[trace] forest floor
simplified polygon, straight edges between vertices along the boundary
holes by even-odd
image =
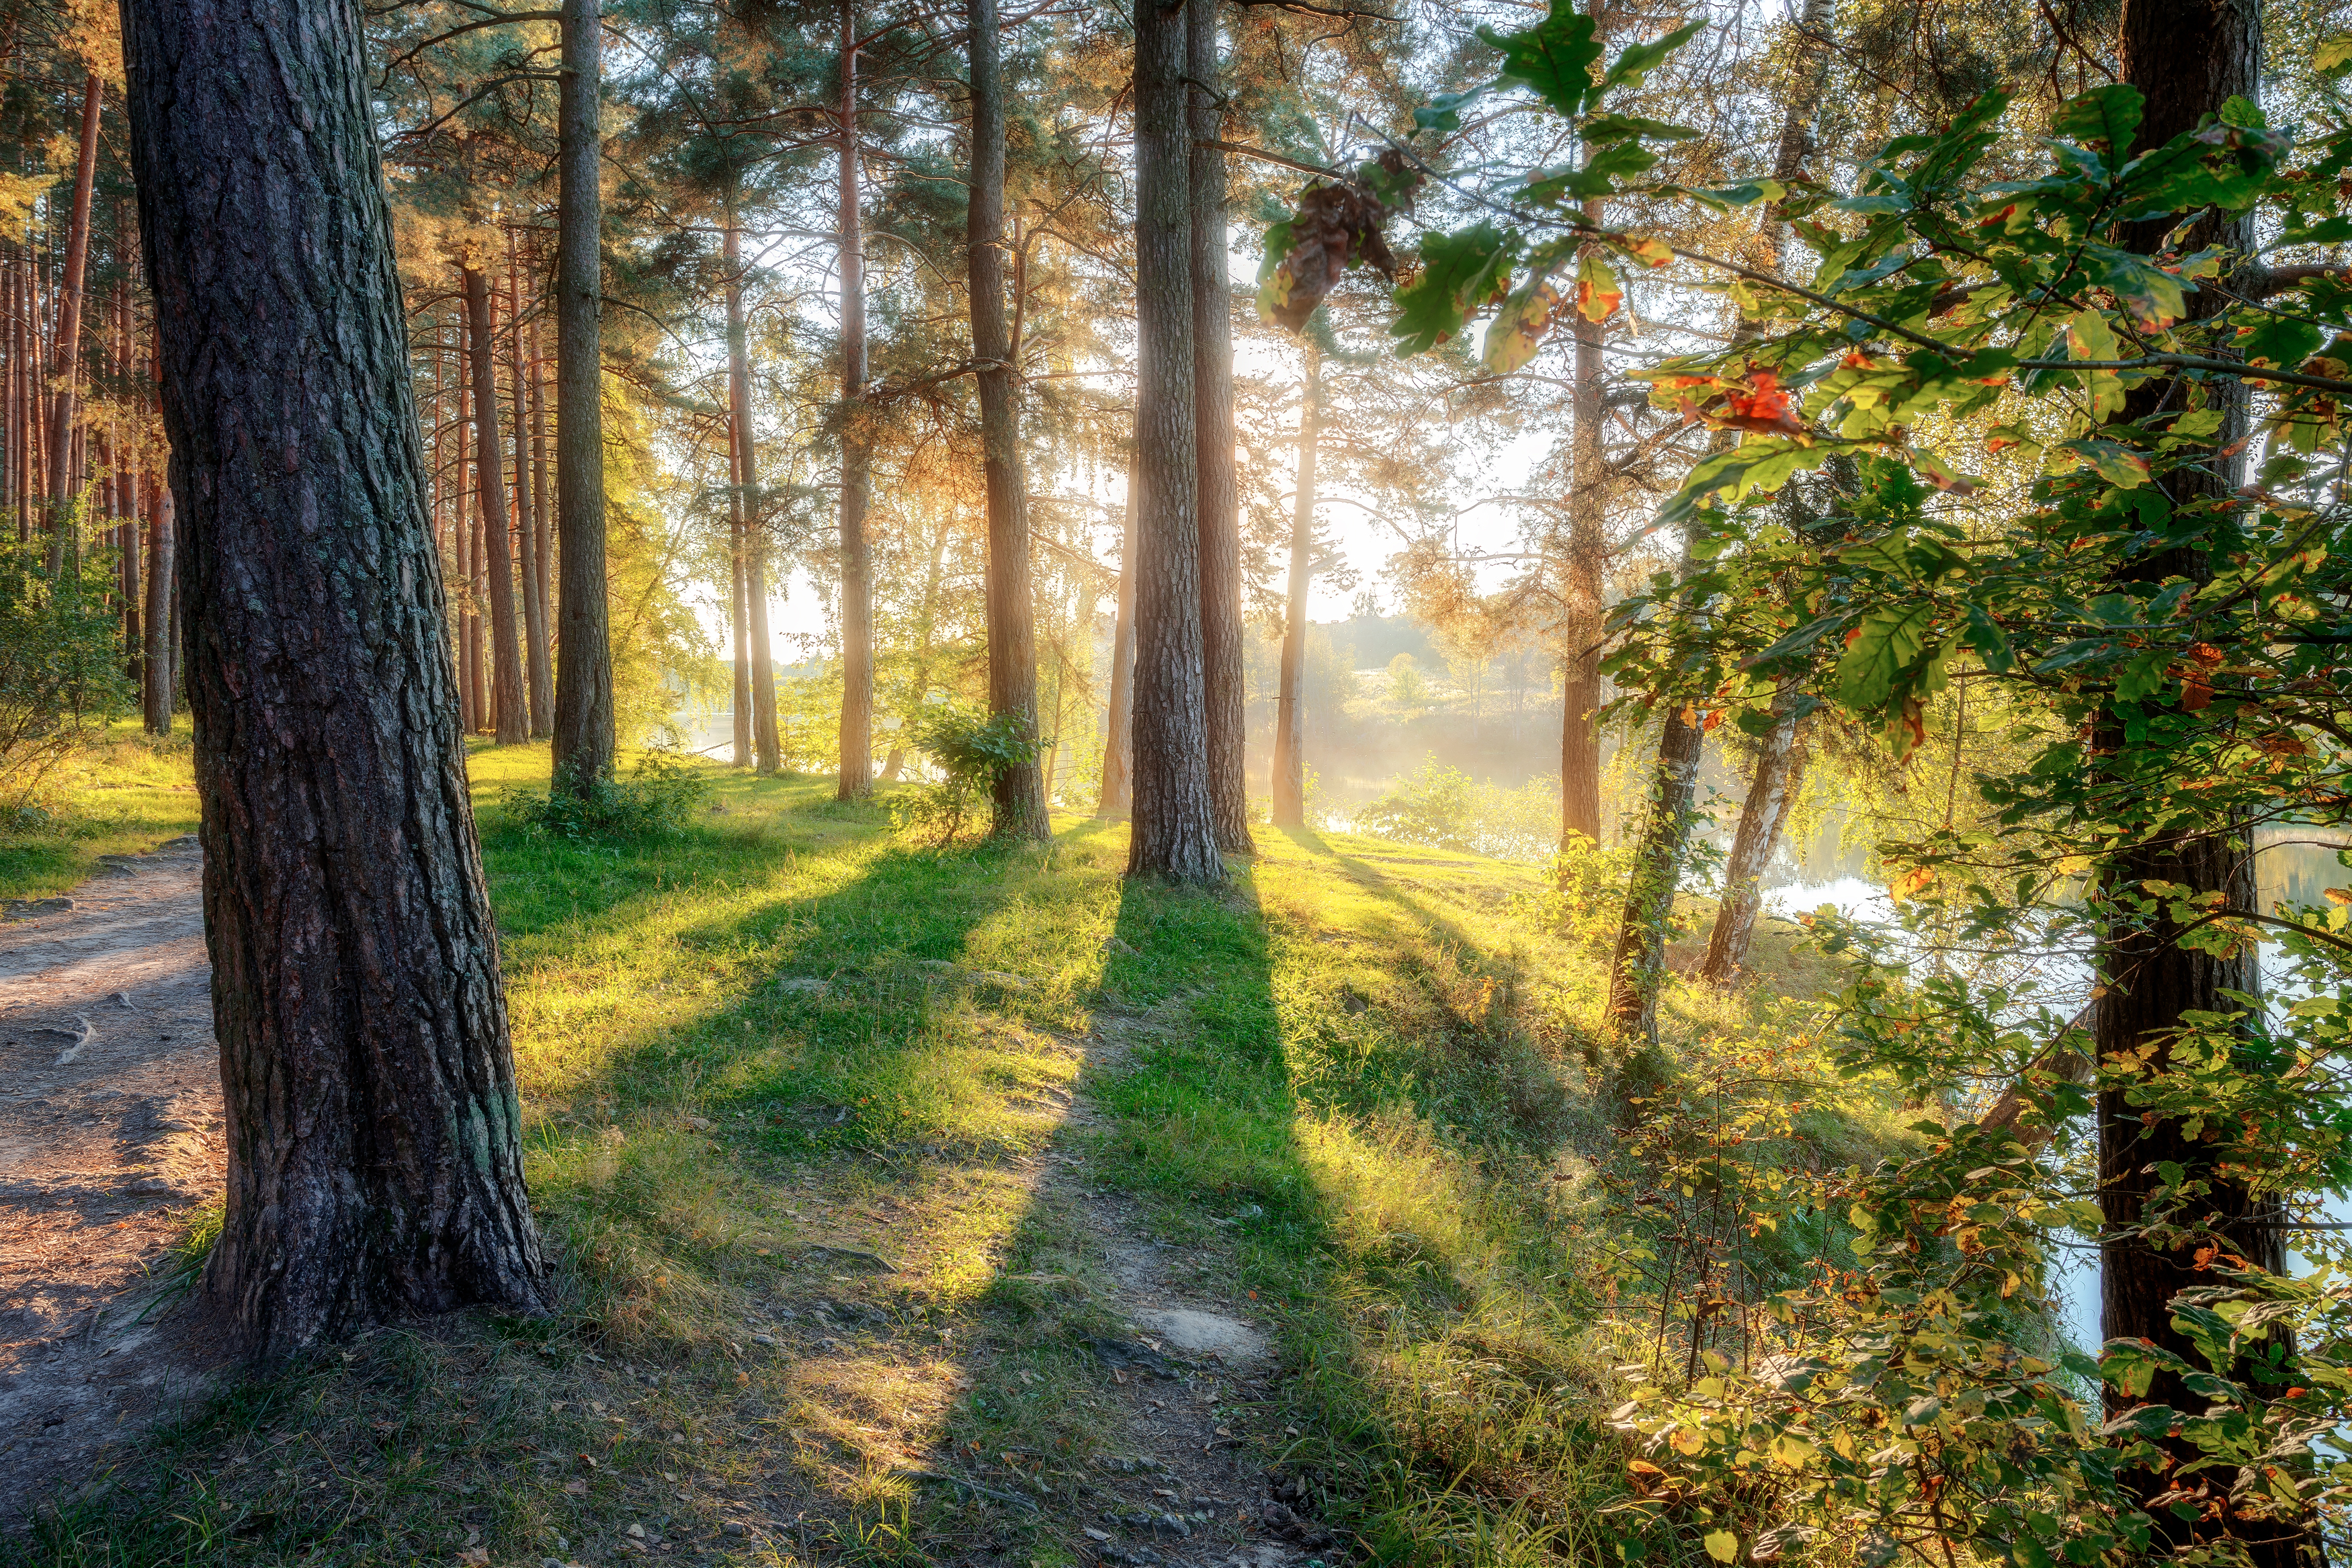
[[[1599,1423],[1631,1323],[1618,1321],[1588,1157],[1612,1137],[1603,1062],[1576,1024],[1598,1000],[1591,953],[1569,942],[1533,869],[1372,841],[1260,831],[1260,853],[1215,894],[1126,883],[1123,827],[1060,817],[1050,846],[937,854],[896,838],[883,809],[835,807],[819,781],[726,776],[684,833],[615,846],[551,840],[517,825],[504,793],[545,776],[541,747],[477,751],[472,765],[531,1135],[527,1174],[571,1297],[550,1321],[457,1319],[384,1331],[268,1378],[149,1393],[162,1424],[104,1395],[107,1446],[47,1466],[21,1549],[36,1564],[815,1563],[1289,1568],[1370,1561],[1611,1559],[1625,1458]],[[4,1278],[26,1341],[88,1325],[99,1297],[202,1241],[206,1146],[188,1144],[149,1204],[61,1197],[62,1185],[0,1190],[0,1225],[121,1223],[86,1280],[56,1257]],[[168,967],[191,857],[172,850],[73,894],[77,907],[0,927],[0,951],[136,889],[149,908],[157,989],[113,987],[171,1019],[108,1073],[180,1072],[201,1034],[178,1000],[198,972]],[[108,1123],[79,1127],[55,1078],[7,1082],[51,1115],[28,1135],[121,1149],[99,1178],[164,1166]],[[157,1099],[167,1139],[209,1132],[201,1098]],[[58,1053],[5,1058],[11,1071],[58,1074]],[[1799,970],[1785,926],[1767,936],[1775,966]]]

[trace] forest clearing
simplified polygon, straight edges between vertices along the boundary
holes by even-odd
[[[40,1568],[938,1564],[944,1568],[2325,1568],[2352,1536],[2352,17],[2334,0],[0,0],[0,1559]]]

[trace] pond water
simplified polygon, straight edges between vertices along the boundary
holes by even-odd
[[[2321,904],[2326,889],[2352,883],[2352,873],[2338,862],[2336,845],[2322,830],[2265,831],[2256,849],[2256,879],[2261,904],[2265,910],[2281,902]],[[1783,872],[1791,879],[1766,892],[1765,905],[1769,912],[1789,918],[1829,905],[1853,920],[1890,922],[1895,914],[1885,885],[1832,862],[1817,868],[1828,874],[1807,878],[1802,862]],[[2070,1237],[2074,1245],[2062,1250],[2051,1283],[2062,1331],[2076,1347],[2094,1354],[2101,1343],[2099,1264],[2095,1250]],[[2044,999],[2060,1009],[2084,995],[2090,976],[2083,956],[2061,955],[2043,959]],[[2293,989],[2276,970],[2277,948],[2266,944],[2262,951],[2265,997],[2273,1001],[2291,999]],[[2324,1205],[2327,1219],[2352,1221],[2352,1195],[2334,1194]]]

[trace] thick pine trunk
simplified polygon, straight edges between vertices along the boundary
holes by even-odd
[[[2216,1160],[2221,1148],[2179,1120],[2146,1114],[2117,1087],[2097,1095],[2101,1203],[2109,1231],[2102,1245],[2103,1330],[2106,1338],[2145,1339],[2201,1364],[2194,1342],[2174,1326],[2170,1302],[2179,1291],[2212,1282],[2193,1255],[2194,1238],[2173,1249],[2131,1233],[2145,1219],[2160,1163],[2175,1164],[2210,1190],[2192,1206],[2236,1253],[2273,1271],[2284,1266],[2283,1232],[2248,1220],[2256,1203],[2244,1184]],[[2141,152],[2194,127],[2231,96],[2257,96],[2263,29],[2257,0],[2126,0],[2118,36],[2122,78],[2146,96],[2137,148]],[[2116,914],[2103,933],[2095,967],[2106,991],[2094,1014],[2093,1034],[2102,1063],[2146,1051],[2148,1071],[2166,1071],[2170,1041],[2193,1012],[2235,1012],[2226,992],[2257,992],[2260,969],[2252,946],[2228,957],[2183,946],[2172,922]],[[2105,883],[2120,890],[2146,881],[2167,881],[2194,894],[2220,893],[2234,909],[2257,908],[2251,839],[2244,822],[2220,817],[2187,830],[2154,800],[2137,837],[2102,868]],[[2296,1563],[2312,1544],[2305,1522],[2221,1519],[2183,1523],[2157,1509],[2157,1525],[2173,1545],[2231,1536],[2259,1568]],[[2207,383],[2225,415],[2212,460],[2195,470],[2176,470],[2168,483],[2175,507],[2221,501],[2234,490],[2249,412],[2243,386]],[[2093,740],[2110,793],[2128,797],[2136,770],[2120,714],[2098,720]],[[2150,554],[2126,574],[2136,580],[2210,580],[2212,565],[2194,549]],[[2221,220],[2209,209],[2179,244],[2183,251],[2218,245],[2241,256],[2252,249],[2251,219]],[[2124,416],[2142,419],[2179,402],[2182,389],[2158,380],[2128,393]],[[2167,219],[2125,229],[2122,243],[2149,253],[2166,243]],[[2190,295],[2191,316],[2210,315],[2230,303],[2221,289]],[[2198,1397],[2161,1376],[2148,1397],[2178,1406]],[[2137,1479],[2147,1493],[2165,1490],[2168,1479],[2143,1470]],[[2137,1404],[2109,1389],[2112,1406]],[[2243,1375],[2244,1367],[2221,1367],[2222,1375]]]
[[[1209,783],[1218,845],[1226,853],[1254,853],[1249,818],[1238,486],[1236,476],[1226,165],[1223,152],[1202,143],[1222,138],[1224,107],[1218,96],[1217,0],[1186,0],[1186,26],[1192,304],[1202,674]]]
[[[493,928],[470,814],[387,202],[382,185],[360,10],[351,0],[127,0],[123,6],[133,163],[164,371],[163,414],[171,443],[203,822],[205,902],[230,1148],[226,1216],[203,1290],[230,1343],[265,1356],[290,1352],[381,1318],[482,1304],[526,1313],[546,1307],[545,1272],[521,1178],[521,1125]]]
[[[161,737],[171,731],[174,701],[174,649],[169,635],[168,608],[174,596],[172,570],[174,552],[173,503],[169,488],[151,476],[148,484],[146,535],[148,558],[142,705],[146,731]]]
[[[1307,342],[1296,473],[1293,526],[1290,543],[1286,622],[1280,665],[1271,785],[1272,821],[1279,828],[1305,827],[1303,671],[1316,507],[1317,464],[1321,411],[1321,351],[1312,339]]]
[[[1139,506],[1139,486],[1131,461],[1124,510],[1120,573],[1117,591],[1102,774],[1097,815],[1115,820],[1129,816],[1132,803],[1132,709],[1135,637],[1135,584],[1138,556],[1137,519]]]
[[[745,528],[730,420],[729,463],[730,483],[734,491],[730,503],[730,622],[733,660],[731,747],[730,764],[746,769],[753,766],[752,706],[748,619]]]
[[[504,480],[505,460],[497,425],[500,400],[496,377],[496,340],[488,274],[480,268],[469,266],[460,268],[468,323],[468,345],[475,420],[475,458],[485,571],[480,574],[488,595],[492,713],[498,744],[522,744],[529,733],[526,691],[519,648],[509,501]]]
[[[759,774],[772,775],[781,769],[772,638],[768,622],[765,529],[759,514],[756,453],[751,426],[748,331],[741,297],[739,231],[730,221],[723,240],[723,257],[727,277],[725,301],[729,352],[730,429],[738,516],[741,518],[746,547],[744,578],[751,657],[751,733]]]
[[[1136,481],[1140,485],[1133,711],[1133,810],[1129,872],[1181,882],[1213,883],[1224,878],[1209,781],[1202,644],[1191,236],[1190,133],[1185,86],[1187,32],[1183,1],[1140,0],[1135,15],[1136,300],[1138,329]]]
[[[972,356],[977,373],[989,538],[985,591],[991,716],[1013,717],[1032,741],[1039,738],[1030,536],[1020,446],[1019,383],[1006,317],[1004,277],[1005,125],[995,0],[970,0],[969,16],[971,172],[967,256]],[[1035,756],[1002,770],[993,783],[993,831],[999,837],[1043,841],[1050,832],[1043,774]]]
[[[601,204],[600,175],[601,27],[598,0],[562,0],[562,75],[560,91],[557,302],[557,473],[560,587],[552,771],[555,787],[583,792],[613,772],[615,741],[614,697],[610,651],[601,401]]]
[[[1704,980],[1717,987],[1732,985],[1742,972],[1761,904],[1762,876],[1785,829],[1801,779],[1803,755],[1792,691],[1782,694],[1779,716],[1759,751],[1723,873],[1724,890],[1700,974]]]
[[[841,6],[837,120],[839,141],[837,208],[843,399],[845,407],[839,495],[840,608],[844,686],[840,728],[837,799],[846,801],[866,799],[872,788],[873,659],[871,560],[866,525],[872,455],[860,404],[868,375],[856,102],[856,8],[849,0]]]
[[[63,288],[58,303],[57,333],[52,359],[58,375],[50,423],[49,456],[51,469],[49,497],[58,514],[53,518],[48,567],[53,578],[62,570],[68,531],[78,525],[69,509],[76,485],[71,458],[81,361],[80,331],[102,89],[101,78],[93,70],[86,78],[75,182],[73,188]]]
[[[514,235],[508,229],[508,309],[515,517],[520,550],[520,586],[524,612],[525,663],[529,702],[529,733],[532,738],[545,738],[552,728],[552,677],[549,656],[544,583],[539,559],[541,544],[537,520],[542,505],[534,492],[530,418],[530,383],[522,319],[522,295]]]

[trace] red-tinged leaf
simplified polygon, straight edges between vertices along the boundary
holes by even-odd
[[[1549,331],[1562,302],[1560,294],[1548,280],[1538,279],[1508,298],[1490,325],[1484,342],[1482,359],[1487,370],[1505,375],[1520,368],[1534,357]]]
[[[2185,711],[2193,712],[2200,711],[2210,706],[2213,695],[2213,687],[2206,674],[2193,670],[2183,678],[2181,706]]]
[[[1634,259],[1653,269],[1662,268],[1672,264],[1675,256],[1664,241],[1649,236],[1625,235],[1619,241],[1625,252]]]
[[[1597,323],[1606,320],[1619,307],[1622,299],[1622,287],[1604,260],[1597,255],[1588,254],[1580,258],[1575,305],[1578,312],[1587,321]]]

